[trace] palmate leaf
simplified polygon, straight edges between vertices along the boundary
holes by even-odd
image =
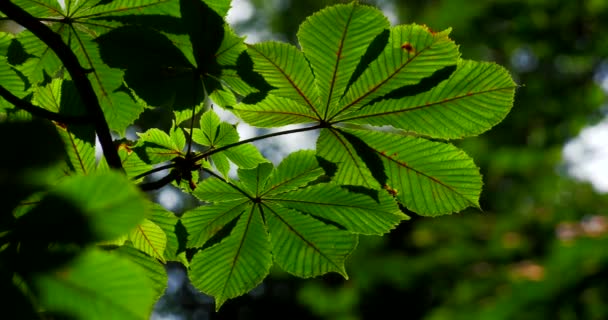
[[[200,120],[200,129],[197,128],[193,129],[192,140],[212,150],[239,142],[240,138],[236,126],[226,122],[222,122],[219,117],[212,109],[204,113]],[[256,147],[250,144],[243,144],[227,149],[220,153],[213,154],[211,158],[219,171],[226,177],[230,168],[228,161],[229,160],[235,164],[240,168],[255,168],[259,163],[268,162],[262,155]]]
[[[143,319],[149,317],[157,296],[152,282],[141,267],[128,259],[118,255],[94,249],[88,249],[69,264],[51,273],[35,276],[33,282],[35,291],[40,302],[49,310],[69,315],[76,318],[89,319]]]
[[[183,151],[186,145],[186,138],[182,129],[174,125],[170,130],[169,135],[160,129],[154,128],[150,129],[143,133],[138,133],[139,139],[137,144],[134,148],[135,151],[144,162],[149,163],[157,163],[170,160],[178,156],[185,156]]]
[[[224,180],[209,177],[198,186],[193,195],[211,203],[186,212],[181,220],[188,232],[188,247],[203,249],[192,259],[190,277],[199,289],[216,297],[218,309],[225,299],[245,293],[259,283],[267,274],[271,259],[286,271],[301,277],[312,277],[328,272],[337,272],[346,277],[344,262],[357,245],[357,234],[383,234],[408,217],[401,213],[395,200],[387,194],[369,190],[358,193],[352,193],[332,183],[316,183],[325,173],[320,167],[313,151],[300,151],[290,154],[276,169],[269,163],[263,163],[252,169],[238,169],[240,181]],[[256,257],[250,257],[250,251],[256,252]]]
[[[500,122],[512,107],[515,84],[506,70],[496,64],[461,60],[457,45],[448,37],[450,30],[435,32],[425,26],[412,24],[390,27],[380,10],[353,3],[329,7],[311,16],[301,25],[298,36],[302,51],[293,46],[269,42],[251,45],[247,51],[253,63],[253,71],[261,75],[272,87],[245,98],[233,109],[245,121],[260,128],[301,123],[315,123],[322,128],[317,143],[317,155],[336,165],[331,178],[337,184],[355,186],[397,194],[398,202],[421,215],[438,215],[458,211],[470,206],[477,206],[481,187],[481,178],[473,162],[454,147],[399,135],[355,134],[345,129],[352,126],[391,126],[410,135],[438,139],[453,139],[480,134]],[[425,162],[420,162],[413,151],[423,151]],[[390,144],[382,144],[379,137],[393,139]],[[393,156],[388,150],[394,150],[399,156]],[[412,152],[406,152],[405,146],[412,147]]]
[[[272,264],[272,258],[268,236],[260,210],[250,206],[239,218],[231,234],[221,242],[196,254],[192,259],[190,277],[194,286],[216,299],[216,309],[220,308],[223,303],[228,299],[236,297],[252,289],[259,284],[268,273]]]

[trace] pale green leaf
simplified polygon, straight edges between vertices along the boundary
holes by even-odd
[[[241,215],[230,235],[219,243],[198,253],[193,257],[190,270],[190,278],[194,286],[203,292],[214,297],[216,302],[216,311],[228,299],[236,297],[256,287],[269,272],[272,262],[272,258],[268,236],[261,213],[251,207],[247,212]]]
[[[78,174],[87,175],[95,172],[97,166],[96,161],[94,140],[90,139],[83,139],[76,134],[70,129],[73,127],[57,126],[57,130],[65,145],[68,158],[68,164],[71,170],[72,170]],[[83,130],[89,131],[87,128]]]
[[[193,195],[202,200],[212,202],[217,202],[237,200],[246,199],[247,197],[244,193],[234,186],[214,177],[209,177],[201,182],[193,192]],[[234,184],[232,181],[228,180],[230,183]]]
[[[317,179],[325,173],[318,163],[314,151],[310,150],[300,150],[287,156],[271,174],[266,182],[264,194],[276,195],[294,190],[298,188],[304,187],[309,183]]]
[[[92,249],[88,249],[70,263],[51,273],[38,275],[34,277],[33,285],[37,293],[39,301],[46,309],[64,313],[80,319],[142,319],[149,318],[157,297],[152,281],[142,271],[141,267],[126,258],[110,253]]]
[[[152,220],[145,219],[129,233],[128,238],[133,244],[133,247],[145,253],[154,258],[158,259],[165,263],[164,254],[167,243],[167,236],[160,226],[156,225]]]
[[[228,178],[230,167],[230,163],[228,159],[224,153],[215,153],[210,156],[211,161],[212,161],[215,166],[216,169],[221,173],[223,177]]]
[[[298,38],[305,56],[309,60],[315,75],[314,81],[320,93],[321,97],[319,108],[320,113],[324,116],[330,107],[336,105],[345,92],[349,81],[362,56],[375,37],[391,25],[381,11],[370,6],[363,6],[352,3],[347,5],[337,5],[326,8],[310,16],[302,24],[298,32]]]
[[[239,136],[234,126],[226,122],[222,122],[217,114],[213,110],[209,110],[204,113],[200,120],[200,129],[194,129],[193,136],[193,140],[199,144],[213,148],[221,147],[222,146],[233,143],[238,142]]]
[[[251,144],[243,144],[238,146],[226,149],[222,153],[228,157],[228,159],[240,168],[248,169],[251,168],[255,168],[259,164],[269,162],[263,156],[257,148],[257,147]]]
[[[168,276],[164,265],[155,259],[133,247],[129,241],[127,244],[117,248],[114,252],[121,256],[126,258],[135,263],[141,268],[141,272],[151,280],[155,290],[156,295],[155,298],[158,299],[163,295],[167,287],[168,280]]]
[[[395,227],[403,220],[409,218],[399,210],[396,200],[383,190],[367,190],[368,194],[351,192],[332,183],[324,183],[274,196],[267,196],[266,200],[275,202],[287,207],[335,222],[351,232],[370,235],[374,234],[378,235],[386,233]]]
[[[317,154],[324,159],[333,163],[337,164],[337,169],[332,178],[333,181],[342,185],[349,185],[362,186],[371,189],[379,189],[381,186],[359,154],[358,151],[339,130],[331,129],[322,129],[317,142]]]
[[[181,219],[184,226],[188,232],[188,242],[187,247],[194,248],[202,247],[205,243],[246,210],[250,210],[251,204],[247,201],[237,200],[235,201],[224,202],[212,205],[203,205],[186,212]]]
[[[512,107],[515,88],[515,84],[507,71],[502,67],[492,63],[464,60],[459,62],[458,67],[450,77],[429,91],[414,96],[397,99],[387,99],[361,109],[340,119],[347,122],[364,123],[381,126],[388,125],[436,138],[449,139],[460,138],[479,134],[489,129],[503,119]]]
[[[255,168],[251,169],[239,169],[237,173],[240,180],[241,184],[251,195],[255,197],[261,195],[265,190],[265,185],[269,175],[270,175],[274,168],[271,163],[262,163]]]
[[[149,219],[161,228],[166,235],[167,241],[164,256],[165,260],[175,261],[179,261],[178,257],[177,257],[179,246],[177,235],[178,231],[176,228],[177,222],[178,224],[178,219],[175,214],[167,210],[158,204],[152,202],[152,207],[150,211]]]
[[[457,65],[459,55],[458,48],[448,36],[451,30],[433,33],[426,26],[412,25],[402,25],[391,28],[389,39],[384,51],[371,63],[349,89],[341,102],[339,107],[331,110],[331,115],[334,116],[349,110],[354,110],[370,102],[374,99],[385,95],[394,90],[407,85],[415,85],[423,79],[446,67]]]
[[[268,203],[263,206],[263,213],[267,223],[275,262],[284,270],[297,276],[304,277],[314,277],[329,272],[336,272],[348,279],[344,264],[346,259],[356,247],[358,241],[357,236],[334,226],[326,224],[308,215],[302,214],[275,204]]]
[[[479,207],[479,198],[482,186],[482,180],[478,169],[471,158],[463,151],[448,143],[433,142],[420,138],[389,133],[355,130],[347,131],[359,138],[369,146],[369,152],[382,161],[386,175],[386,186],[396,192],[398,200],[409,209],[421,215],[434,216],[456,212],[470,206]]]
[[[313,113],[310,108],[293,100],[273,95],[268,95],[262,101],[255,104],[250,104],[242,102],[233,108],[234,112],[247,123],[259,127],[274,127],[283,126],[291,124],[309,123],[318,121],[318,116]]]
[[[318,105],[318,90],[314,84],[314,76],[307,61],[302,52],[298,50],[295,46],[283,43],[273,42],[264,42],[249,46],[248,51],[254,63],[254,70],[262,75],[269,84],[275,88],[269,92],[274,95],[295,101],[305,106],[315,114],[318,118],[322,118],[316,106]]]
[[[139,137],[139,141],[135,149],[139,154],[139,156],[145,163],[157,163],[171,160],[177,156],[181,156],[183,147],[178,145],[177,142],[182,142],[175,138],[179,133],[170,136],[162,130],[156,128],[152,128],[143,133],[137,133]],[[183,140],[185,144],[185,136]],[[177,130],[181,130],[178,127]]]

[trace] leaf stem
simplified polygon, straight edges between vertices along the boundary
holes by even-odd
[[[65,124],[83,124],[90,123],[91,119],[86,116],[80,116],[64,115],[50,111],[46,109],[41,108],[29,102],[18,97],[13,94],[8,90],[1,85],[0,86],[0,96],[19,109],[25,110],[35,116],[41,117],[50,120]]]
[[[325,127],[323,124],[318,124],[313,126],[289,130],[284,131],[276,132],[247,139],[243,140],[217,148],[205,151],[193,158],[193,160],[197,161],[203,158],[207,157],[211,155],[240,145],[256,141],[277,136],[289,134],[309,131],[319,129]]]
[[[48,27],[24,10],[10,1],[0,1],[0,10],[13,20],[18,23],[31,32],[43,42],[51,48],[62,62],[72,78],[90,117],[92,118],[98,138],[108,165],[112,168],[124,171],[118,152],[114,146],[109,127],[92,85],[87,76],[87,70],[81,66],[74,52],[63,41],[60,35],[54,32]]]
[[[220,147],[218,148],[205,151],[191,159],[195,162],[198,161],[213,154],[223,151],[236,146],[272,137],[289,134],[301,132],[309,131],[326,127],[326,126],[319,124],[314,126],[283,131],[259,136],[248,139],[242,140],[238,142]],[[140,174],[132,178],[132,180],[136,180],[158,171],[172,168],[176,166],[174,162],[166,165],[155,168]]]
[[[159,167],[157,167],[152,169],[138,175],[132,178],[132,180],[137,180],[146,176],[150,174],[175,167],[175,162],[173,162]]]
[[[240,188],[224,178],[211,170],[204,168],[202,170],[218,179],[227,184],[234,189],[238,191],[248,198],[252,201],[256,200],[250,195],[246,192]]]

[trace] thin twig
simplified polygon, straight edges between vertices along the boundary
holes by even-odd
[[[91,123],[91,119],[86,116],[78,116],[64,115],[53,112],[39,107],[25,100],[21,99],[13,94],[4,87],[0,85],[0,96],[19,109],[25,110],[35,116],[44,118],[50,120],[65,124],[82,124]]]
[[[24,10],[10,1],[2,0],[0,3],[0,10],[10,18],[31,32],[42,41],[51,48],[62,62],[72,78],[90,117],[92,118],[98,138],[108,165],[112,168],[124,171],[118,152],[114,145],[107,122],[92,85],[87,76],[87,70],[81,66],[76,56],[69,46],[64,43],[60,35],[54,32],[48,27]]]

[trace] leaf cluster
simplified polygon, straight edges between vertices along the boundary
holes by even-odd
[[[329,7],[307,18],[298,31],[299,47],[279,42],[248,44],[224,22],[231,1],[169,0],[91,1],[22,0],[0,4],[0,11],[27,28],[17,33],[0,33],[0,62],[2,129],[11,134],[31,138],[29,143],[49,149],[45,156],[27,155],[24,162],[7,162],[5,167],[17,168],[2,181],[20,186],[3,192],[7,196],[0,253],[16,262],[3,269],[3,278],[21,298],[56,312],[86,318],[109,314],[117,318],[141,318],[164,287],[163,263],[176,260],[188,266],[190,279],[199,290],[215,297],[217,309],[227,300],[249,292],[267,276],[273,264],[298,277],[312,277],[335,271],[347,278],[344,262],[358,245],[358,235],[383,235],[408,218],[405,211],[428,217],[447,214],[478,206],[483,181],[471,157],[447,141],[481,134],[502,120],[511,108],[515,84],[505,69],[495,64],[461,59],[458,47],[449,37],[450,30],[436,32],[421,24],[391,26],[379,9],[354,3]],[[318,129],[317,149],[294,152],[275,167],[251,142],[276,136]],[[147,200],[143,192],[170,184],[192,193],[201,203],[179,218]],[[172,111],[171,129],[153,128],[138,133],[136,140],[125,139],[125,132],[144,112],[159,108]],[[242,122],[258,127],[305,126],[241,140],[236,125],[221,120],[209,103],[234,113]],[[34,262],[46,256],[57,257],[57,262],[38,265]],[[44,163],[54,163],[50,169],[25,172]],[[168,170],[160,180],[151,180],[147,175]],[[44,126],[21,120],[44,118]],[[83,291],[88,293],[86,302],[74,303]],[[96,135],[104,157],[96,157]],[[127,309],[126,300],[137,305]]]

